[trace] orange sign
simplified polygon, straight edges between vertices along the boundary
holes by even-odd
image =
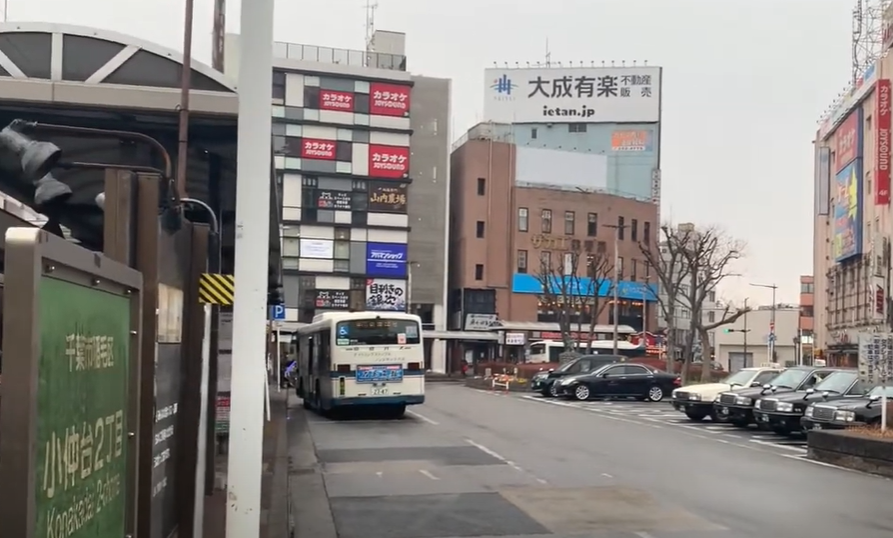
[[[652,147],[651,132],[644,130],[625,130],[621,131],[615,131],[612,133],[611,144],[612,151],[633,151],[637,152],[648,151],[652,151]]]

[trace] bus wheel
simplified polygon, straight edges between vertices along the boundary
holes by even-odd
[[[391,411],[391,416],[395,419],[400,419],[404,417],[406,410],[406,405],[404,404],[394,405]]]

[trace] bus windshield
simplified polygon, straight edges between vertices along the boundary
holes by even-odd
[[[338,322],[336,329],[337,333],[336,344],[340,346],[379,345],[403,345],[420,344],[421,340],[420,328],[417,322],[409,319],[372,318],[374,319],[361,319]]]

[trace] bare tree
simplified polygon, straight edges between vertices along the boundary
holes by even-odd
[[[578,274],[580,255],[579,250],[572,250],[565,252],[558,252],[544,251],[540,253],[540,266],[536,276],[542,289],[540,300],[551,312],[555,313],[565,350],[564,356],[575,354],[575,342],[572,336],[572,321],[575,316],[579,316],[579,312],[582,301],[580,294],[580,281]]]
[[[595,248],[586,252],[586,260],[585,275],[588,279],[587,284],[588,288],[580,291],[585,292],[584,307],[588,309],[589,326],[588,331],[587,351],[591,351],[591,346],[596,326],[603,311],[610,302],[604,298],[612,293],[614,284],[613,279],[614,266],[613,257],[607,254],[606,242],[600,241],[595,244]]]
[[[685,293],[685,286],[690,274],[690,267],[682,247],[690,241],[689,235],[693,232],[687,228],[676,229],[670,224],[664,224],[660,229],[660,233],[657,238],[651,238],[639,243],[639,248],[646,262],[654,273],[661,292],[656,298],[660,309],[660,315],[666,325],[666,355],[667,371],[673,372],[677,345],[676,338],[677,330],[676,308],[682,301],[682,297]]]
[[[709,338],[709,331],[721,326],[732,323],[747,313],[748,309],[738,309],[727,306],[718,320],[711,323],[703,323],[704,304],[711,293],[715,294],[720,283],[730,275],[733,263],[743,256],[745,245],[740,241],[733,239],[716,227],[707,227],[696,229],[690,225],[684,228],[688,231],[684,241],[677,239],[677,243],[683,255],[684,262],[688,269],[690,284],[682,298],[691,313],[689,332],[685,348],[682,376],[686,380],[696,337],[700,340],[703,361],[702,366],[701,381],[710,380],[712,350]]]

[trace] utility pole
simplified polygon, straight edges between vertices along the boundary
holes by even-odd
[[[613,318],[613,354],[618,355],[619,300],[620,264],[619,247],[620,238],[622,231],[629,225],[611,224],[603,225],[614,230],[614,239],[613,298],[612,314]]]
[[[744,298],[744,307],[745,311],[743,325],[743,345],[744,363],[744,367],[748,367],[753,365],[748,365],[748,346],[747,335],[749,331],[747,325],[747,321],[748,317],[747,308],[748,298]]]
[[[766,288],[772,290],[772,301],[770,315],[770,323],[768,341],[767,345],[768,349],[768,358],[769,362],[775,362],[775,347],[776,335],[775,331],[776,327],[776,294],[778,286],[775,284],[757,284],[751,283],[750,285],[754,287]]]

